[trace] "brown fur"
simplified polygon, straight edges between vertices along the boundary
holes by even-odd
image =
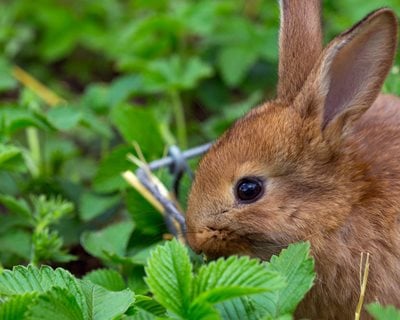
[[[238,121],[216,142],[200,163],[189,199],[187,218],[187,238],[193,249],[213,257],[241,254],[267,259],[290,243],[309,239],[316,264],[317,279],[314,286],[298,308],[295,316],[316,319],[353,319],[359,295],[359,265],[361,252],[370,252],[371,264],[366,297],[366,304],[373,301],[400,306],[400,98],[384,95],[377,96],[392,63],[396,46],[396,19],[390,10],[382,9],[373,13],[347,32],[334,39],[323,52],[310,73],[309,66],[299,68],[296,83],[301,80],[305,83],[296,87],[296,97],[290,89],[280,89],[288,85],[281,71],[278,99],[260,106]],[[242,204],[235,199],[234,187],[239,178],[257,175],[265,180],[265,194],[254,203]],[[283,67],[289,72],[296,72],[296,64],[302,64],[300,60],[290,67]],[[283,24],[282,31],[289,26]]]

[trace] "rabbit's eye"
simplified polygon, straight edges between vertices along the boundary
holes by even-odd
[[[235,193],[240,202],[247,203],[253,202],[259,199],[260,197],[263,193],[264,189],[263,182],[256,178],[251,177],[247,178],[243,178],[237,183]]]

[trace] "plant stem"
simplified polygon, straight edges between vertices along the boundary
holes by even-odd
[[[176,90],[172,90],[170,93],[171,97],[173,110],[175,118],[176,126],[176,132],[177,136],[178,144],[180,148],[185,149],[187,148],[187,135],[185,117],[181,98],[179,94]]]
[[[38,177],[39,175],[39,167],[41,162],[41,158],[40,147],[38,130],[36,128],[30,127],[29,126],[26,131],[29,148],[31,152],[31,156],[33,161],[33,167],[32,165],[30,169],[33,177]]]

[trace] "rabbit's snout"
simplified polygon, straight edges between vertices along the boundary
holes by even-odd
[[[204,253],[207,257],[211,258],[215,258],[227,255],[227,252],[233,253],[238,251],[238,248],[243,246],[243,241],[241,241],[240,237],[236,235],[234,231],[227,228],[217,228],[208,226],[198,230],[187,233],[187,238],[189,243],[193,250],[197,253]]]

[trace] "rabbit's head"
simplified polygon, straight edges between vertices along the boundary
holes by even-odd
[[[359,160],[357,152],[351,145],[351,133],[357,121],[375,100],[392,63],[396,49],[397,21],[391,10],[383,9],[373,12],[352,28],[336,38],[322,51],[319,1],[283,1],[281,6],[280,55],[278,92],[277,99],[257,107],[235,123],[213,146],[200,162],[189,198],[187,217],[187,236],[189,243],[195,251],[202,251],[211,257],[226,256],[232,254],[246,254],[266,259],[292,242],[307,239],[311,240],[313,246],[318,246],[318,240],[343,226],[354,205],[361,201],[370,187],[368,179],[368,163]]]

